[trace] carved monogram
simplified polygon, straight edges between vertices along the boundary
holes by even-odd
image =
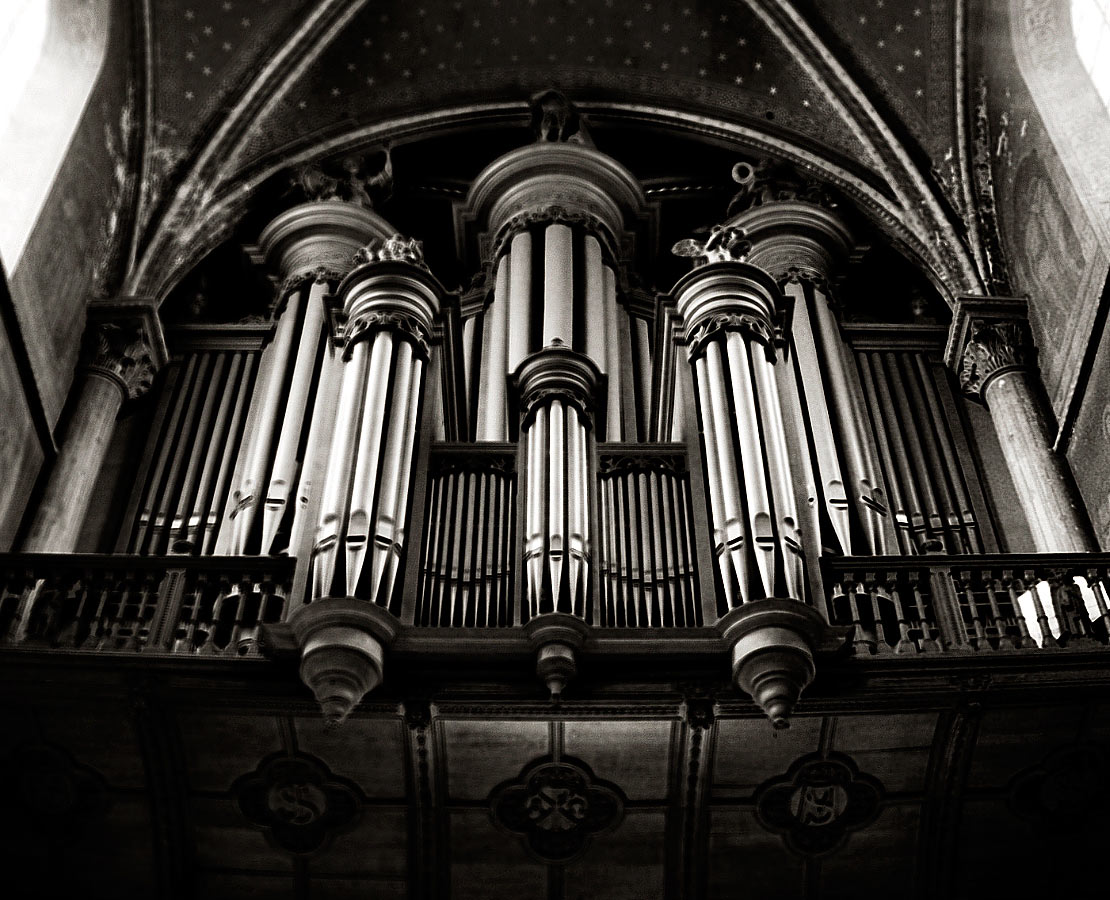
[[[848,833],[868,825],[876,817],[882,792],[881,784],[870,775],[862,774],[849,757],[834,752],[827,755],[811,754],[798,759],[786,774],[767,781],[756,792],[756,815],[766,828],[782,835],[788,847],[802,855],[813,856],[830,853],[840,846]]]
[[[257,770],[240,778],[231,790],[243,815],[254,824],[265,830],[268,839],[277,846],[294,854],[309,854],[323,847],[335,832],[351,827],[357,820],[362,806],[358,790],[354,785],[333,775],[322,762],[304,754],[290,755],[279,753],[262,761]]]
[[[521,837],[529,850],[543,862],[568,863],[585,851],[593,835],[614,828],[623,817],[624,797],[616,786],[598,780],[584,763],[564,757],[559,762],[541,759],[528,765],[515,780],[503,783],[491,793],[490,803],[494,821],[505,830]]]
[[[1102,823],[1107,802],[1110,798],[1110,757],[1102,747],[1088,743],[1081,743],[1055,750],[1039,763],[1019,774],[1010,785],[1010,805],[1019,815],[1047,831],[1079,832]]]
[[[9,824],[19,822],[22,828],[30,828],[40,841],[43,833],[67,842],[77,838],[103,816],[112,805],[105,781],[98,772],[75,761],[66,751],[50,745],[32,744],[18,748],[2,760],[9,779],[8,789],[0,797],[0,818]]]

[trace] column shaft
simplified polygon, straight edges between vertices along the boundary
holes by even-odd
[[[1095,552],[1099,549],[1067,463],[1050,446],[1048,421],[1040,405],[1037,389],[1030,381],[1031,372],[1015,370],[994,378],[987,384],[984,395],[1006,463],[1026,513],[1037,552]]]
[[[105,377],[91,373],[85,378],[59,454],[23,549],[28,552],[70,552],[74,550],[89,503],[115,427],[115,421],[123,401],[119,385]]]

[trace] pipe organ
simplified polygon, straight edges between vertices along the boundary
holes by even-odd
[[[473,274],[470,288],[451,298],[424,263],[421,249],[369,208],[334,198],[300,204],[277,216],[260,234],[261,251],[281,282],[274,314],[266,324],[179,329],[117,549],[121,553],[296,557],[287,616],[302,656],[302,676],[338,720],[383,676],[386,649],[399,627],[526,629],[555,694],[567,683],[587,628],[643,629],[717,627],[732,649],[736,679],[781,721],[813,670],[813,652],[825,635],[821,609],[835,620],[820,558],[992,552],[999,548],[957,399],[939,353],[940,331],[845,322],[852,299],[830,289],[855,242],[847,220],[824,190],[779,167],[739,164],[733,172],[742,189],[704,241],[682,240],[674,250],[696,261],[667,294],[651,295],[637,285],[656,251],[659,212],[630,171],[591,146],[540,141],[491,162],[454,206],[456,252]]]

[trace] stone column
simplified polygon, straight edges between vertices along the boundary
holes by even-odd
[[[1099,546],[1066,459],[1053,450],[1049,414],[1046,410],[1023,300],[1000,298],[961,298],[957,304],[947,354],[950,365],[958,365],[961,386],[969,395],[982,401],[988,407],[1004,458],[1030,526],[1037,552],[1098,552]]]
[[[85,354],[74,386],[78,393],[58,455],[22,550],[29,552],[73,552],[123,402],[143,395],[150,387],[157,370],[167,361],[167,353],[155,305],[145,301],[95,302],[89,306]]]
[[[302,650],[301,677],[315,693],[328,719],[340,722],[382,678],[385,649],[398,626],[392,608],[406,536],[409,493],[431,332],[444,290],[424,265],[420,243],[395,237],[373,243],[356,254],[357,267],[342,281],[337,293],[346,319],[335,423],[325,468],[312,548],[311,579],[313,601],[293,614],[290,622]]]

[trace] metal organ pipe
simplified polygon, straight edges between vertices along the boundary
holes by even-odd
[[[592,484],[588,434],[592,429],[592,400],[601,375],[589,358],[561,346],[552,346],[527,357],[517,374],[524,413],[521,428],[527,455],[524,544],[525,594],[529,619],[550,612],[563,612],[584,620],[590,617],[589,570],[591,559],[588,485]]]
[[[267,553],[272,547],[293,490],[297,469],[297,455],[304,419],[309,405],[313,374],[316,368],[323,331],[324,313],[324,297],[327,292],[326,282],[314,281],[308,291],[308,298],[295,358],[291,382],[280,427],[280,436],[266,496],[263,515],[262,550]]]
[[[791,471],[773,366],[773,323],[780,296],[773,279],[761,270],[741,262],[721,262],[697,268],[678,282],[673,292],[685,326],[702,423],[702,431],[717,556],[726,600],[730,607],[769,597],[802,599],[805,567],[803,547],[799,541]]]
[[[404,543],[404,525],[425,364],[440,289],[428,271],[416,263],[377,255],[351,273],[338,289],[348,318],[335,430],[324,479],[323,494],[312,550],[312,592],[314,597],[356,597],[389,607]]]
[[[251,552],[272,553],[287,548],[274,546],[283,524],[291,523],[299,535],[304,533],[295,509],[290,517],[290,500],[301,492],[297,480],[307,475],[301,452],[318,454],[320,449],[304,442],[305,430],[312,431],[324,381],[314,375],[325,363],[319,358],[328,346],[323,339],[328,286],[337,284],[354,265],[354,253],[369,241],[386,239],[394,230],[380,216],[355,204],[337,200],[302,203],[279,215],[263,230],[259,240],[264,253],[281,275],[285,307],[278,319],[272,342],[263,352],[227,506],[225,526],[216,543],[216,552],[236,555]],[[298,555],[303,548],[290,544],[288,551]],[[260,507],[262,522],[257,522]]]

